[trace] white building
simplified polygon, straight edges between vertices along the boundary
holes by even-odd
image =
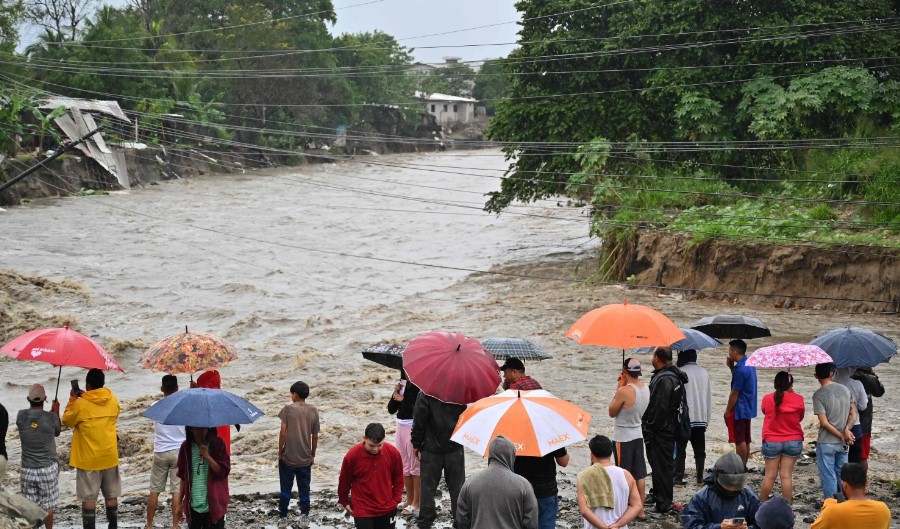
[[[417,92],[415,96],[425,101],[425,110],[436,118],[437,123],[444,127],[451,127],[457,124],[463,124],[472,122],[475,118],[475,107],[478,102],[476,99],[461,97],[438,93],[426,94]]]

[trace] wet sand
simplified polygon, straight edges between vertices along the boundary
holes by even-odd
[[[275,524],[277,413],[289,401],[288,388],[298,379],[313,387],[309,402],[320,409],[322,424],[319,453],[312,475],[315,493],[314,520],[321,527],[346,527],[334,505],[334,490],[342,455],[361,438],[365,423],[379,421],[394,430],[385,406],[398,373],[361,359],[361,348],[382,340],[404,341],[429,330],[455,330],[474,337],[513,336],[533,339],[555,354],[552,360],[527,365],[527,371],[552,392],[592,412],[591,433],[611,434],[612,424],[605,411],[613,392],[622,351],[576,344],[562,334],[585,311],[624,299],[653,306],[684,327],[702,316],[735,312],[758,317],[769,325],[774,337],[750,342],[750,349],[785,341],[804,342],[829,329],[853,324],[870,327],[895,338],[900,337],[900,321],[894,316],[860,315],[705,301],[687,301],[678,296],[580,282],[595,265],[581,211],[565,208],[540,210],[540,215],[558,218],[432,215],[304,207],[324,202],[326,195],[282,199],[284,171],[273,171],[258,179],[229,176],[168,183],[150,190],[100,199],[130,211],[153,212],[153,220],[131,214],[113,215],[101,205],[71,200],[51,201],[27,212],[9,211],[0,220],[13,227],[0,243],[11,250],[2,267],[78,285],[70,290],[20,285],[19,308],[45,315],[72,316],[85,332],[97,331],[129,372],[109,375],[108,386],[119,395],[123,410],[119,423],[125,500],[137,501],[147,494],[153,427],[139,415],[156,398],[159,376],[134,367],[143,348],[186,324],[215,332],[234,342],[242,353],[240,359],[222,370],[223,387],[247,397],[268,415],[233,435],[232,492],[247,499],[235,504],[234,521],[256,528]],[[877,401],[871,475],[877,480],[898,479],[898,396],[890,390]],[[729,380],[723,349],[698,355],[714,381],[714,413],[707,440],[708,466],[728,449],[722,420]],[[11,414],[32,382],[55,383],[55,371],[32,363],[1,363],[7,383],[0,393]],[[317,256],[299,248],[306,245],[498,272],[480,274]],[[586,443],[571,446],[571,464],[559,474],[563,503],[559,527],[581,526],[573,501],[575,473],[589,465]],[[203,224],[217,217],[229,232],[242,230],[241,218],[250,218],[243,232],[256,239],[278,238],[281,247],[168,225],[162,217]],[[813,509],[818,488],[814,465],[799,466],[795,478],[799,508]],[[492,187],[479,178],[466,183],[422,180],[428,173],[399,174],[370,167],[370,176],[455,188],[480,185],[482,193]],[[18,487],[18,435],[13,427],[8,436],[11,463],[6,486]],[[796,391],[806,398],[808,411],[816,384],[809,369],[797,369]],[[339,181],[348,169],[312,168],[303,175],[314,181]],[[64,504],[74,505],[74,472],[64,465],[60,483]],[[141,526],[142,505],[122,509],[123,526]],[[754,422],[751,466],[762,467],[759,445],[760,419]],[[898,380],[896,361],[877,369],[886,387]],[[345,204],[356,208],[372,207],[371,196],[358,197],[346,190]],[[769,392],[774,372],[759,370],[760,397]],[[58,520],[61,526],[79,524],[77,509],[65,509]],[[490,162],[457,154],[452,163],[471,163],[477,171]],[[467,452],[467,474],[484,467],[482,458]],[[59,441],[61,459],[67,461],[71,432],[64,432]],[[423,198],[454,200],[449,192],[431,190]],[[687,502],[694,488],[678,488],[675,499]],[[431,155],[410,160],[449,164],[447,159]],[[662,527],[662,519],[634,527]],[[159,513],[156,526],[163,527],[167,514]],[[84,374],[68,369],[63,380]],[[461,213],[459,209],[440,206],[443,213]],[[25,229],[31,238],[9,235]],[[882,498],[890,492],[879,484]],[[815,433],[808,419],[809,439]]]

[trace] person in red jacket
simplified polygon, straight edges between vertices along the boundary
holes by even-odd
[[[224,529],[229,500],[228,476],[230,472],[230,457],[223,442],[218,436],[215,428],[186,427],[186,439],[180,448],[177,463],[177,476],[181,479],[180,488],[180,495],[182,499],[182,507],[189,529]]]
[[[371,423],[366,427],[363,440],[348,451],[343,460],[339,477],[338,492],[338,501],[353,519],[357,529],[395,529],[397,507],[401,500],[404,488],[403,473],[403,465],[399,451],[393,446],[385,442],[385,429],[380,423]]]
[[[221,389],[221,374],[216,370],[211,370],[203,373],[199,376],[196,382],[196,387],[200,388],[215,389]],[[218,437],[223,441],[229,456],[231,452],[231,437],[229,424],[216,428]],[[239,432],[240,426],[236,425]]]

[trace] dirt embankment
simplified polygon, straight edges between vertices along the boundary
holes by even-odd
[[[633,275],[633,284],[659,286],[696,292],[693,296],[767,304],[780,308],[802,308],[825,309],[859,312],[899,312],[900,305],[900,251],[888,248],[850,245],[826,248],[718,241],[710,241],[694,244],[688,236],[679,234],[641,233],[637,239],[624,265],[625,277]]]

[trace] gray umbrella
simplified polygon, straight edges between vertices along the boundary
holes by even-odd
[[[485,349],[493,355],[496,360],[505,360],[509,358],[517,358],[521,360],[543,360],[552,358],[552,354],[541,347],[528,340],[517,338],[494,337],[480,341]]]

